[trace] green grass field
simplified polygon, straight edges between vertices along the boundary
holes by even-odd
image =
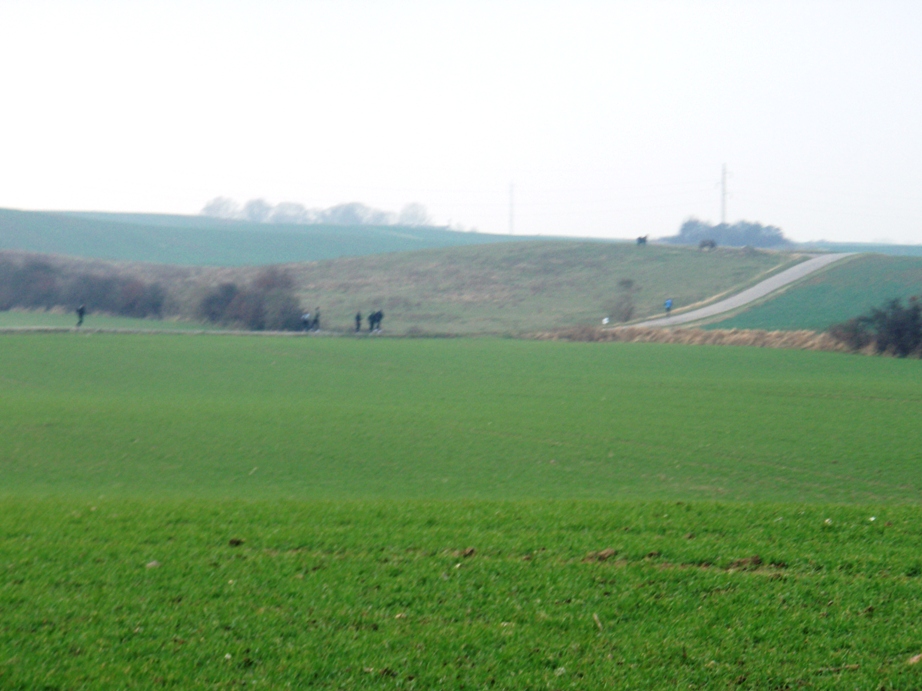
[[[906,299],[914,295],[922,295],[922,258],[875,255],[863,255],[835,265],[780,294],[727,319],[710,324],[708,328],[727,328],[785,330],[808,329],[822,331],[832,325],[866,313],[873,307],[877,307],[894,298]]]
[[[919,361],[762,349],[496,340],[345,339],[67,333],[0,335],[0,688],[287,688],[917,688],[922,684],[922,666],[907,663],[922,650],[920,589],[922,369]]]
[[[791,351],[626,344],[570,344],[508,340],[336,339],[206,336],[22,335],[0,337],[0,454],[4,461],[3,493],[101,496],[329,499],[520,499],[553,498],[868,502],[919,501],[922,495],[916,464],[922,443],[922,368],[910,361]]]
[[[344,226],[265,224],[200,217],[150,214],[86,213],[59,213],[0,209],[0,250],[17,250],[111,260],[206,266],[236,266],[315,261],[341,257],[502,242],[523,239],[506,236],[452,231],[444,228],[384,226]]]
[[[189,331],[206,330],[222,330],[218,325],[169,319],[162,320],[152,319],[142,319],[90,313],[86,317],[82,328],[86,330],[99,329],[124,329],[150,331],[177,330]],[[76,315],[68,313],[40,311],[0,311],[0,329],[9,329],[29,327],[69,328],[76,326]]]
[[[920,688],[922,667],[906,663],[922,650],[919,508],[794,507],[787,505],[557,502],[341,503],[7,500],[0,515],[0,686],[6,689],[125,688],[498,688],[511,689],[662,688]]]

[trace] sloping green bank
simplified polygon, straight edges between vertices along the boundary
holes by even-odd
[[[832,325],[858,316],[895,298],[906,299],[914,295],[922,295],[922,258],[875,255],[865,255],[835,265],[771,299],[725,320],[709,324],[706,328],[788,330],[807,329],[821,331]]]
[[[101,259],[201,266],[239,266],[314,261],[339,257],[410,251],[427,248],[460,246],[509,241],[509,236],[451,231],[445,228],[382,226],[354,226],[265,224],[190,216],[164,216],[152,214],[74,214],[0,209],[0,249],[59,254]]]

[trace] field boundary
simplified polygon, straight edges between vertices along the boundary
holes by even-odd
[[[654,343],[690,345],[724,345],[850,353],[855,352],[827,333],[806,330],[792,331],[775,331],[732,329],[724,330],[718,329],[708,330],[697,328],[666,328],[629,326],[615,329],[607,329],[592,327],[582,327],[554,332],[537,333],[531,337],[538,340],[593,342]]]
[[[764,330],[679,328],[671,329],[632,326],[615,329],[582,326],[550,332],[541,332],[517,336],[473,335],[465,338],[509,338],[527,340],[586,342],[659,343],[689,345],[723,345],[824,351],[829,352],[855,352],[827,333],[806,330],[792,331],[768,331]],[[173,330],[55,327],[0,327],[0,335],[61,334],[84,335],[150,335],[312,338],[383,338],[406,340],[457,338],[449,335],[393,335],[335,332],[215,330]]]

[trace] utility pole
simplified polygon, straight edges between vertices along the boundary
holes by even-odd
[[[510,183],[509,188],[509,234],[512,235],[514,234],[514,187],[513,183]]]
[[[721,187],[721,225],[726,225],[726,211],[727,189],[726,183],[727,181],[727,175],[726,164],[723,164],[722,168]]]

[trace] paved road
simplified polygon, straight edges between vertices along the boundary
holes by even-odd
[[[648,320],[631,326],[652,327],[674,326],[696,321],[731,311],[761,298],[820,269],[855,253],[836,253],[819,255],[779,273],[735,295],[707,306],[688,312],[671,316]]]

